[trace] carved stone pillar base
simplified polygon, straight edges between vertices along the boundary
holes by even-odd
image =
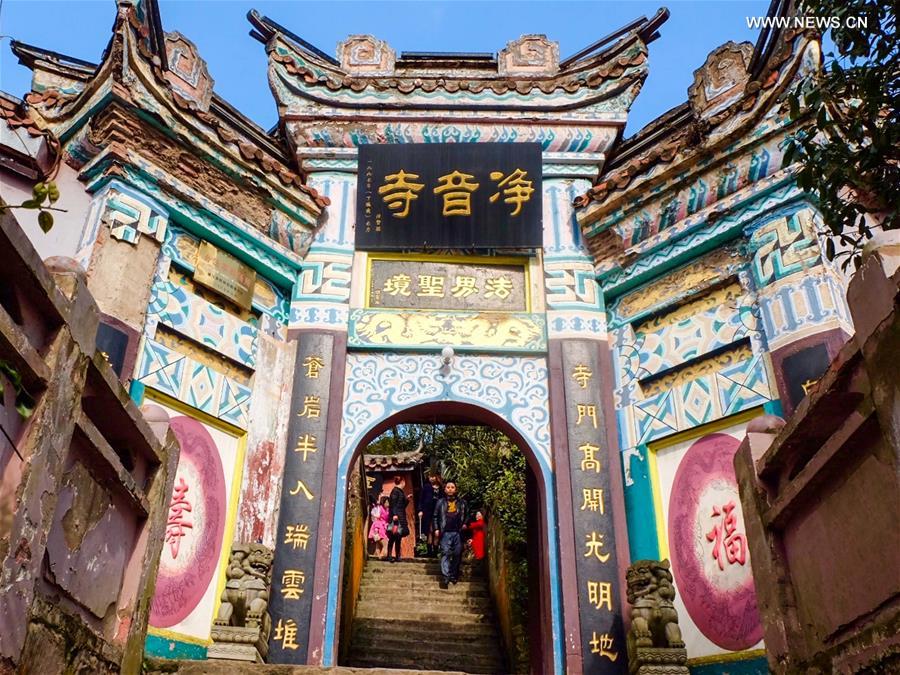
[[[207,655],[209,659],[222,659],[244,661],[254,663],[264,663],[267,652],[267,642],[262,638],[260,627],[246,627],[218,626],[214,625],[211,634],[213,644],[209,646]]]
[[[686,649],[645,647],[636,649],[630,658],[629,665],[630,675],[689,675],[689,670],[686,665],[687,655]]]

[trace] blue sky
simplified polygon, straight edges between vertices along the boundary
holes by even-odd
[[[301,0],[290,1],[200,0],[161,0],[162,21],[166,31],[177,30],[196,43],[216,83],[216,91],[250,118],[268,129],[276,120],[275,106],[267,84],[264,46],[248,36],[247,10],[255,8],[329,54],[334,53],[338,42],[350,34],[369,33],[387,41],[396,51],[459,51],[496,52],[523,33],[543,33],[559,43],[563,59],[641,15],[652,16],[663,3],[619,0],[572,1],[568,0],[532,0],[468,2],[373,0],[368,2]],[[629,135],[662,113],[685,100],[694,73],[712,49],[729,40],[755,42],[757,32],[747,27],[746,16],[765,16],[769,0],[669,0],[670,18],[661,28],[661,38],[650,45],[650,76],[632,110],[627,129]],[[109,38],[115,11],[115,0],[1,0],[0,34],[89,61],[98,61]],[[0,41],[0,89],[21,96],[29,89],[30,71],[19,65],[9,50],[9,38]]]

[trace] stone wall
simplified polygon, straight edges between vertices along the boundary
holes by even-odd
[[[367,521],[365,506],[367,497],[364,487],[364,477],[361,473],[361,457],[356,460],[351,472],[349,501],[346,522],[346,536],[343,585],[341,605],[341,638],[339,643],[343,654],[350,648],[352,631],[367,554]]]
[[[11,214],[0,217],[0,363],[4,364],[0,410],[0,548],[0,672],[56,673],[60,672],[133,673],[139,669],[172,481],[179,451],[164,412],[154,407],[139,411],[96,346],[99,311],[86,286],[83,271],[69,258],[53,258],[46,267]],[[33,404],[25,417],[15,410],[14,370]]]
[[[506,542],[502,524],[489,513],[485,513],[486,520],[485,535],[485,558],[482,562],[486,565],[488,581],[508,661],[514,672],[529,672],[528,629],[526,618],[516,611],[513,595],[516,581],[515,577],[517,564],[521,562],[522,554],[517,554],[510,550]]]
[[[772,417],[754,420],[735,458],[758,601],[764,627],[768,661],[772,672],[896,672],[900,667],[900,497],[900,314],[900,237],[890,232],[881,246],[868,253],[847,292],[856,332],[787,423]]]

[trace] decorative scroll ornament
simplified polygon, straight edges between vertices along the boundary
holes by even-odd
[[[753,53],[753,45],[748,42],[739,44],[729,41],[710,53],[704,65],[694,72],[694,82],[688,90],[689,100],[695,114],[705,120],[724,110],[740,99],[750,78],[747,68]]]
[[[380,76],[393,74],[396,59],[395,52],[387,43],[370,35],[353,35],[338,44],[338,57],[343,70],[353,75]]]
[[[546,35],[538,34],[523,35],[516,40],[510,41],[504,49],[499,52],[498,59],[499,72],[501,76],[516,76],[520,75],[541,76],[553,76],[559,71],[559,47],[557,43],[548,39]]]
[[[178,32],[170,32],[165,35],[166,52],[168,67],[165,76],[175,93],[192,109],[204,112],[209,110],[213,91],[214,81],[208,71],[206,63],[200,56],[196,47],[193,43]]]

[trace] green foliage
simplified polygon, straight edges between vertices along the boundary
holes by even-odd
[[[52,206],[59,198],[60,194],[57,185],[53,181],[39,182],[32,187],[32,198],[17,205],[8,205],[0,200],[0,212],[10,209],[21,208],[38,210],[38,223],[43,232],[47,233],[53,227],[54,219],[51,211],[56,210]]]
[[[0,359],[0,401],[5,391],[3,380],[4,376],[11,384],[15,395],[15,407],[21,417],[26,418],[30,417],[34,410],[35,402],[32,396],[26,391],[21,379],[21,375],[13,365],[6,361]]]
[[[900,228],[900,125],[898,121],[898,96],[900,92],[900,56],[896,34],[896,3],[879,0],[802,0],[799,11],[802,16],[837,17],[840,25],[830,30],[837,53],[826,53],[821,73],[802,79],[788,97],[791,118],[800,120],[800,126],[786,146],[785,166],[796,160],[801,166],[796,180],[801,188],[815,195],[824,221],[831,233],[825,251],[831,260],[845,255],[844,267],[852,260],[858,265],[861,249],[870,235],[873,222],[886,229]],[[844,21],[849,17],[867,19],[868,27],[860,27],[857,21]]]
[[[390,429],[373,441],[366,449],[366,453],[389,455],[421,449],[439,469],[442,476],[453,479],[457,484],[460,494],[466,498],[472,512],[485,507],[502,523],[510,545],[524,545],[527,539],[525,496],[526,459],[520,450],[501,432],[485,426],[407,424]]]
[[[62,210],[51,207],[59,198],[60,194],[57,185],[52,181],[35,183],[32,190],[32,198],[17,205],[8,205],[0,198],[0,213],[16,208],[35,209],[39,210],[38,223],[44,233],[48,232],[52,228],[54,220],[50,210]],[[23,386],[21,376],[17,369],[9,362],[0,360],[0,376],[4,376],[11,384],[15,393],[15,406],[18,412],[24,419],[32,414],[35,403]],[[4,392],[3,378],[0,378],[0,398]]]

